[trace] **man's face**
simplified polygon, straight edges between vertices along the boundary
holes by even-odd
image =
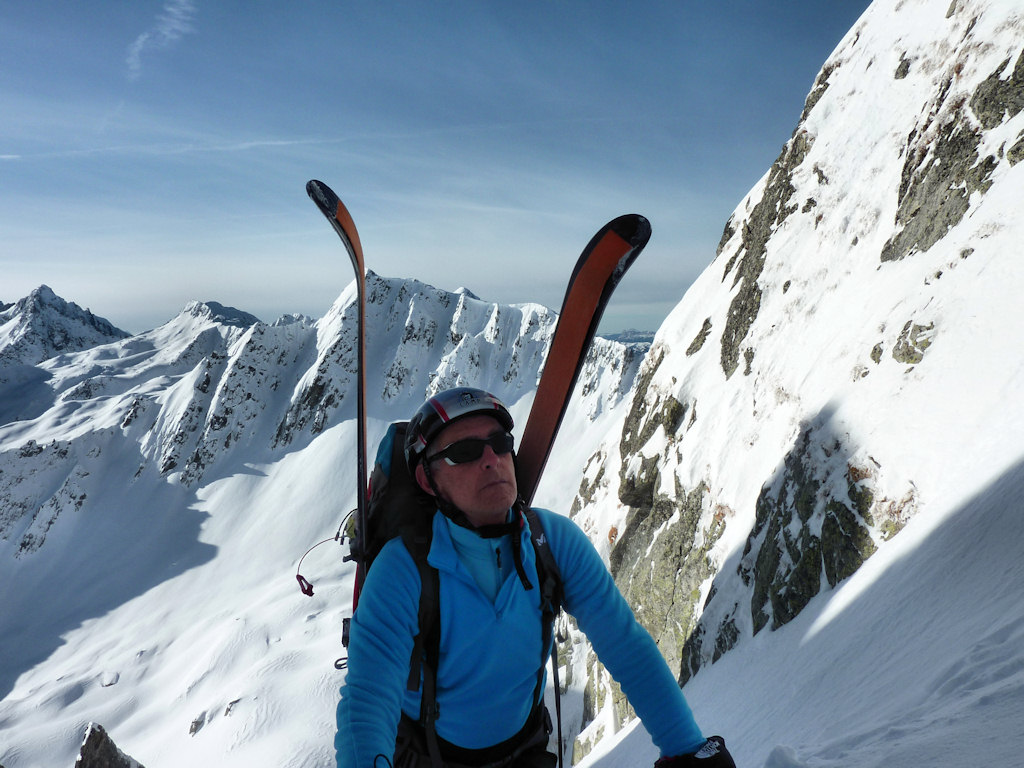
[[[432,462],[431,469],[436,485],[442,496],[464,512],[471,523],[477,527],[505,522],[508,510],[517,498],[517,486],[512,453],[496,454],[490,446],[484,446],[482,455],[476,460],[452,465],[441,458]],[[490,416],[481,415],[465,417],[445,427],[432,442],[425,453],[428,458],[461,440],[472,438],[484,439],[505,433],[502,426]],[[426,492],[433,494],[422,465],[417,466],[416,477],[419,484]]]

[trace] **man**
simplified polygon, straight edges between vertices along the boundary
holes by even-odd
[[[421,574],[401,538],[384,546],[367,576],[351,626],[348,675],[338,710],[337,759],[339,768],[438,768],[444,766],[552,768],[557,758],[546,749],[550,727],[542,696],[551,638],[543,636],[537,556],[517,492],[512,436],[513,420],[506,407],[495,397],[478,389],[458,388],[430,397],[409,423],[405,445],[406,462],[420,489],[436,503],[427,562],[438,571],[440,637],[436,673],[436,740],[420,723],[422,690],[407,690],[414,639],[419,630]],[[662,754],[658,768],[736,768],[720,737],[704,738],[670,670],[649,634],[639,625],[591,543],[569,518],[536,510],[561,576],[564,606],[586,634],[602,662],[619,683]]]

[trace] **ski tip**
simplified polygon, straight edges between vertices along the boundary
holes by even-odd
[[[608,229],[614,232],[634,248],[643,248],[650,239],[652,232],[651,224],[647,218],[638,214],[627,214],[614,219],[606,225]]]
[[[337,208],[340,199],[329,186],[318,180],[309,180],[306,185],[306,191],[308,195],[326,215],[333,216]]]
[[[362,276],[364,272],[362,249],[357,230],[351,215],[336,193],[324,183],[315,179],[307,182],[306,187],[307,193],[338,234],[352,259],[358,275]]]

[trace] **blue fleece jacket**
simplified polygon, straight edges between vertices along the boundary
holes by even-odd
[[[543,663],[535,556],[526,526],[521,534],[524,570],[536,588],[527,592],[511,565],[509,541],[483,539],[455,526],[438,512],[433,519],[433,537],[428,562],[439,571],[441,636],[436,690],[440,712],[436,727],[440,737],[461,747],[476,749],[499,743],[520,731],[532,708],[537,675]],[[348,673],[337,712],[338,730],[335,740],[338,768],[372,768],[378,755],[392,759],[400,711],[419,719],[420,693],[405,690],[414,635],[418,632],[419,573],[403,543],[396,538],[383,548],[367,577],[351,626]],[[620,684],[663,756],[695,752],[704,741],[678,684],[650,636],[636,620],[592,544],[571,520],[544,510],[538,510],[562,576],[566,609],[576,620],[602,662]],[[494,550],[502,547],[501,563]]]

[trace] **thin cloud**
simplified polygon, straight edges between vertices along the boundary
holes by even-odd
[[[313,146],[332,146],[352,140],[351,138],[314,138],[247,140],[220,143],[203,140],[174,142],[125,144],[98,146],[79,149],[65,149],[27,154],[0,154],[0,161],[69,159],[105,155],[144,155],[157,157],[205,153],[232,153],[281,148]]]
[[[187,34],[193,31],[192,20],[195,14],[195,6],[192,0],[169,0],[164,4],[162,12],[156,18],[155,26],[139,35],[129,47],[126,60],[130,79],[137,80],[141,75],[143,54],[150,49],[165,49]]]

